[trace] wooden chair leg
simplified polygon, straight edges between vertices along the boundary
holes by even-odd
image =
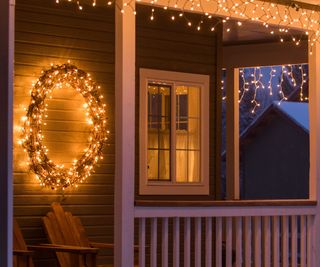
[[[96,254],[85,254],[84,256],[83,254],[83,258],[84,266],[87,267],[96,267]]]
[[[31,257],[28,255],[29,256],[23,255],[18,255],[20,256],[15,256],[16,260],[16,265],[13,266],[22,267],[31,267],[31,265],[29,261],[29,258],[31,261]]]
[[[91,254],[92,262],[92,267],[96,267],[96,254]]]
[[[80,267],[84,265],[80,265],[82,261],[81,260],[80,256],[76,254],[70,254],[70,260],[71,266],[78,266]]]
[[[13,266],[17,266],[17,256],[15,255],[13,255]]]
[[[32,256],[29,255],[27,261],[27,266],[29,267],[33,266],[32,263]]]

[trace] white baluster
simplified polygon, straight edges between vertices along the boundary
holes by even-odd
[[[145,218],[140,218],[139,222],[139,267],[145,267],[145,238],[146,234],[145,227]]]
[[[180,222],[178,217],[175,217],[173,220],[173,266],[175,267],[179,267],[180,261]]]
[[[157,218],[151,218],[151,234],[150,239],[151,237],[150,244],[150,262],[150,266],[153,267],[157,267]]]
[[[281,234],[282,240],[282,267],[288,267],[288,231],[288,217],[286,216],[282,216],[282,236]]]
[[[314,222],[314,218],[312,215],[308,215],[307,218],[307,267],[314,267],[315,265],[314,266],[315,259],[313,259],[314,254],[313,253],[313,249],[314,249],[312,245],[313,243],[313,239],[314,227],[313,229]]]
[[[246,218],[245,216],[245,267],[251,267],[252,257],[252,230],[251,221],[251,217],[247,216]]]
[[[261,217],[254,217],[254,265],[255,267],[259,267],[263,266],[261,264]]]
[[[226,220],[226,266],[232,266],[232,219],[231,217],[227,217]]]
[[[301,216],[301,241],[300,239],[301,245],[300,260],[301,264],[300,262],[301,267],[306,267],[306,251],[307,247],[306,238],[306,216],[302,215],[304,216]]]
[[[216,267],[222,267],[222,219],[221,217],[217,217],[216,220],[215,230],[216,242]]]
[[[211,217],[207,217],[206,220],[206,255],[206,267],[212,267],[212,219]]]
[[[195,217],[195,267],[201,267],[201,217],[197,217],[196,219]]]
[[[298,234],[297,227],[297,216],[291,216],[291,267],[297,267],[297,246],[297,238]]]
[[[279,247],[279,239],[280,235],[279,226],[279,218],[278,216],[274,216],[272,219],[272,243],[273,263],[273,267],[278,267],[280,266]]]
[[[168,267],[168,217],[167,219],[166,217],[162,219],[162,267]]]
[[[264,267],[270,267],[271,265],[271,253],[270,249],[271,245],[271,233],[270,218],[269,216],[265,216],[263,219],[263,255]]]
[[[237,217],[236,220],[236,267],[242,267],[242,217]]]
[[[191,233],[191,225],[190,221],[191,221],[190,217],[186,217],[184,220],[184,267],[190,267],[191,246],[190,247]]]

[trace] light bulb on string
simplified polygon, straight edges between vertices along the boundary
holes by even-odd
[[[107,132],[100,129],[105,128],[106,118],[106,114],[105,107],[101,100],[103,97],[98,91],[98,87],[92,80],[89,75],[69,63],[59,65],[51,65],[50,69],[43,71],[37,83],[35,83],[31,91],[32,99],[27,111],[27,115],[22,117],[23,124],[20,142],[30,159],[30,170],[34,172],[38,178],[42,186],[50,187],[55,190],[75,186],[84,177],[88,177],[93,166],[97,162],[96,158],[101,156],[103,144],[107,138]],[[48,157],[48,149],[42,143],[44,137],[42,133],[42,125],[47,124],[41,120],[48,104],[44,103],[45,99],[52,90],[62,86],[63,83],[74,88],[81,93],[87,103],[83,106],[89,111],[90,117],[89,122],[94,129],[99,129],[99,131],[91,131],[92,141],[88,149],[89,153],[85,154],[70,169],[66,169],[63,165],[54,164]],[[89,167],[89,171],[85,169],[83,164]]]
[[[320,35],[320,25],[319,21],[320,15],[320,10],[313,10],[300,7],[298,9],[292,5],[286,5],[279,3],[260,2],[256,0],[239,0],[235,3],[230,4],[229,1],[208,1],[204,4],[202,1],[196,0],[186,0],[178,1],[176,0],[173,4],[170,0],[163,8],[166,10],[171,8],[177,10],[182,14],[189,11],[195,11],[202,14],[208,18],[217,13],[218,14],[223,17],[223,22],[225,23],[233,17],[242,17],[243,21],[238,21],[236,25],[241,26],[246,21],[253,21],[261,23],[262,26],[268,28],[270,24],[276,24],[280,28],[280,32],[284,34],[289,33],[288,27],[300,28],[304,30],[304,35],[310,38],[312,44],[319,41]],[[136,14],[136,11],[132,8],[131,4],[135,0],[129,0],[123,4],[131,7],[133,13]],[[82,0],[75,1],[80,11],[84,8],[81,4]],[[59,4],[64,1],[72,2],[70,0],[54,0]],[[117,5],[115,6],[124,14],[125,10]],[[150,4],[153,5],[158,2],[155,0],[150,0]],[[96,6],[96,0],[92,0],[92,6]],[[284,43],[284,38],[280,36],[279,41]],[[300,45],[300,41],[293,41],[296,45]],[[113,1],[108,1],[106,5],[111,5]],[[273,35],[276,33],[272,30],[269,34]],[[230,32],[231,28],[227,28],[227,32]],[[175,20],[172,15],[171,16],[171,20]],[[212,31],[212,27],[209,27],[209,31]],[[308,52],[312,55],[312,49]],[[209,7],[212,13],[208,12]],[[154,14],[150,17],[154,18]],[[190,26],[188,22],[186,26]],[[193,24],[197,24],[195,21]]]

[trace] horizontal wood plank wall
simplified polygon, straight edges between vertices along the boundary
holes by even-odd
[[[220,151],[220,139],[219,134],[220,130],[220,100],[221,98],[220,91],[221,71],[220,73],[222,49],[222,25],[214,18],[209,22],[198,15],[189,13],[184,13],[184,17],[179,17],[179,13],[171,10],[166,11],[163,9],[138,5],[137,10],[136,49],[136,81],[137,85],[136,94],[137,107],[139,102],[139,68],[145,68],[210,75],[210,117],[208,122],[204,122],[210,127],[210,165],[209,170],[210,174],[211,190],[219,191],[214,184],[216,173],[219,173],[220,165],[215,163],[221,161],[216,159],[216,151]],[[136,109],[136,172],[136,192],[138,196],[139,167],[139,109]],[[154,8],[154,20],[149,20]],[[188,21],[192,21],[192,27],[187,26]],[[200,32],[197,29],[197,25],[201,26]],[[214,25],[215,31],[210,30]],[[192,197],[199,200],[197,195]],[[160,195],[158,199],[164,199]],[[174,22],[171,16],[175,17]],[[171,200],[175,196],[170,196]],[[151,197],[155,199],[156,195]],[[192,195],[187,198],[191,199]]]
[[[40,218],[50,210],[50,204],[55,201],[61,202],[65,209],[80,217],[92,241],[113,242],[113,209],[115,149],[114,142],[114,8],[86,6],[81,13],[74,4],[65,4],[57,5],[54,0],[18,0],[16,10],[16,33],[14,115],[14,214],[20,224],[24,236],[28,244],[47,242]],[[66,63],[68,60],[89,73],[101,86],[108,111],[108,128],[111,132],[110,139],[104,150],[104,158],[96,169],[96,173],[76,189],[67,190],[64,196],[50,189],[41,188],[33,174],[29,173],[26,163],[27,155],[17,143],[19,136],[20,117],[26,114],[24,110],[30,101],[29,94],[33,80],[38,78],[42,69],[50,67],[50,63],[59,64]],[[57,163],[68,163],[80,154],[87,145],[88,132],[82,107],[83,97],[71,90],[53,92],[53,100],[48,100],[48,115],[47,124],[44,128],[45,142],[49,149],[49,157]],[[37,266],[54,266],[52,255],[41,255],[36,262]],[[112,251],[100,253],[99,262],[112,262]]]

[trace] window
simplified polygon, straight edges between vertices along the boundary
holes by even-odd
[[[140,184],[139,188],[142,195],[190,195],[209,194],[209,95],[209,76],[203,75],[145,69],[140,69]]]

